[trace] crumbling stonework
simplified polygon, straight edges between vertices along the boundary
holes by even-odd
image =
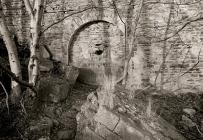
[[[102,83],[100,78],[104,70],[99,66],[107,64],[104,58],[108,58],[110,62],[109,66],[104,66],[104,68],[110,67],[108,71],[109,74],[115,74],[117,80],[121,77],[124,65],[123,61],[129,52],[128,47],[134,45],[134,48],[133,56],[130,62],[128,74],[128,82],[127,87],[130,89],[139,89],[151,84],[161,87],[168,90],[179,91],[184,90],[188,91],[201,90],[202,84],[202,53],[201,48],[202,42],[202,38],[200,22],[193,23],[185,28],[177,35],[170,39],[166,42],[166,46],[164,49],[164,41],[158,41],[163,39],[170,10],[170,4],[147,4],[143,8],[136,32],[135,41],[133,44],[133,33],[135,27],[136,17],[139,11],[139,3],[142,1],[132,1],[117,1],[116,3],[121,19],[120,19],[114,8],[99,8],[84,12],[68,18],[58,25],[54,26],[55,27],[44,34],[48,38],[49,46],[55,53],[56,58],[66,63],[70,55],[74,56],[73,62],[79,64],[85,64],[85,68],[81,70],[81,81],[88,83]],[[182,5],[178,12],[175,5],[172,12],[171,27],[168,28],[171,30],[175,28],[172,23],[178,20],[187,21],[186,17],[191,17],[200,10],[197,5],[193,4],[194,5]],[[102,33],[102,23],[96,23],[88,27],[86,27],[79,33],[71,47],[72,49],[67,48],[72,35],[74,34],[74,31],[87,22],[101,19],[111,23],[111,24],[106,35]],[[105,57],[105,53],[100,56],[92,55],[91,48],[97,44],[102,44],[101,42],[106,40],[110,42],[107,49],[111,55]],[[107,1],[98,0],[92,3],[89,1],[81,1],[78,6],[80,10],[89,5],[108,7],[109,6],[113,6]],[[125,27],[121,20],[125,21],[129,31],[126,37],[129,44],[125,45]],[[62,8],[68,9],[76,3],[68,1]],[[86,59],[81,60],[83,57],[90,58],[88,62]],[[198,64],[195,68],[191,69],[197,62]],[[67,13],[60,15],[64,17]],[[115,71],[111,69],[117,67]],[[60,35],[57,35],[58,31]],[[163,68],[163,62],[165,63]],[[99,67],[96,70],[95,67]],[[168,33],[171,34],[172,31]]]
[[[75,32],[76,36],[73,35],[73,39],[69,44],[69,64],[74,66],[80,68],[80,72],[79,79],[80,80],[89,84],[98,84],[102,85],[104,83],[104,79],[106,75],[110,74],[114,79],[114,81],[118,80],[122,75],[122,70],[124,54],[122,39],[120,39],[121,33],[121,31],[115,26],[103,20],[96,20],[81,26],[85,29],[77,30],[79,31]],[[82,54],[79,52],[83,52]],[[118,42],[115,41],[118,40]]]
[[[78,122],[77,129],[76,140],[98,140],[96,139],[103,140],[173,140],[186,140],[181,134],[179,134],[175,128],[160,117],[159,117],[154,114],[150,117],[146,117],[144,114],[136,113],[141,111],[139,107],[135,107],[136,103],[134,103],[129,99],[127,99],[127,94],[129,94],[129,91],[122,88],[116,87],[118,88],[114,91],[115,107],[111,109],[104,105],[101,105],[96,95],[102,93],[92,93],[87,97],[87,101],[81,108],[81,112],[77,116],[77,124]],[[122,89],[123,90],[118,90],[118,89]]]
[[[44,29],[54,22],[71,14],[74,14],[44,32],[42,44],[47,45],[54,54],[54,58],[61,61],[64,65],[68,64],[68,59],[72,54],[74,64],[80,68],[82,64],[80,77],[81,81],[92,84],[102,83],[101,77],[105,73],[103,68],[109,69],[106,73],[115,75],[113,79],[118,79],[122,74],[124,64],[123,59],[127,56],[129,51],[128,47],[133,44],[133,52],[128,71],[127,86],[130,89],[139,89],[151,84],[163,89],[175,91],[202,91],[203,84],[202,73],[202,67],[203,51],[201,51],[202,42],[202,30],[201,21],[193,22],[189,24],[181,31],[176,33],[184,24],[193,19],[193,17],[201,16],[202,2],[195,2],[187,0],[183,1],[178,1],[173,5],[169,2],[165,0],[161,2],[154,3],[150,1],[143,0],[144,5],[140,15],[137,27],[135,28],[137,17],[141,4],[141,0],[126,0],[128,1],[116,0],[117,11],[111,1],[101,0],[92,1],[90,0],[80,0],[76,1],[72,0],[49,0],[47,2],[43,24]],[[19,42],[29,42],[27,38],[29,30],[27,26],[28,21],[22,0],[5,1],[6,12],[10,28],[17,34]],[[96,23],[90,26],[84,28],[79,32],[71,46],[69,44],[71,38],[74,33],[81,25],[94,20],[103,20],[111,23],[110,28],[107,32],[103,34],[103,23]],[[92,53],[92,47],[94,48],[96,44],[103,44],[107,40],[108,45],[107,49],[109,53],[104,53],[98,56]],[[42,50],[44,58],[48,57],[46,51]],[[172,37],[165,42],[164,37]],[[110,62],[106,67],[106,57]],[[168,32],[166,32],[167,27],[167,23],[169,23]],[[124,22],[126,26],[127,35],[125,31]],[[76,12],[84,10],[84,11],[76,14]],[[171,17],[169,21],[169,12]],[[125,36],[127,42],[125,45]],[[89,75],[92,75],[91,79]]]

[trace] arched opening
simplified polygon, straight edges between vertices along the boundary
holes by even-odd
[[[120,64],[120,59],[122,59],[122,57],[124,50],[122,44],[121,32],[120,29],[112,24],[106,21],[102,20],[94,20],[96,21],[91,21],[86,23],[82,25],[77,29],[76,30],[71,37],[68,47],[68,65],[72,65],[78,68],[79,68],[80,73],[78,77],[78,80],[84,83],[92,85],[102,85],[104,82],[105,77],[108,75],[112,75],[112,73],[116,73],[117,76],[117,72],[110,72],[112,71],[112,67],[116,67],[115,70],[118,67],[122,66],[122,64],[117,65],[117,60]]]
[[[92,85],[99,85],[101,82],[104,74],[103,69],[104,66],[102,62],[100,62],[107,58],[106,52],[107,54],[107,49],[108,43],[107,38],[105,38],[104,32],[108,32],[107,30],[110,24],[109,22],[102,20],[94,20],[96,21],[91,21],[86,23],[82,25],[75,31],[70,40],[68,47],[69,55],[68,64],[72,65],[79,68],[80,73],[78,77],[78,80],[84,83]]]

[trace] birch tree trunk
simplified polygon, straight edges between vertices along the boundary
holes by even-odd
[[[133,26],[131,25],[130,29],[126,29],[124,29],[128,31],[125,31],[127,36],[126,35],[125,40],[129,40],[127,41],[129,42],[125,41],[126,47],[130,48],[129,49],[129,52],[126,57],[124,63],[124,69],[123,76],[115,82],[118,83],[122,81],[122,84],[125,85],[126,85],[128,72],[129,65],[133,52],[133,48],[137,47],[136,46],[136,32],[137,28],[140,18],[141,13],[142,11],[144,0],[142,0],[140,3],[140,5],[138,13],[134,21],[134,25]],[[129,31],[129,30],[133,30],[135,31],[130,31],[131,32],[133,33],[129,34]],[[131,7],[132,9],[129,8],[129,10],[133,10],[133,7]],[[134,3],[134,1],[131,1],[131,3]],[[127,23],[127,26],[129,26],[129,23]],[[116,6],[115,8],[117,9]],[[133,14],[132,12],[131,14]],[[131,22],[130,24],[132,24]]]
[[[39,74],[39,59],[40,55],[39,46],[39,37],[41,29],[41,23],[43,15],[44,7],[44,0],[40,0],[34,1],[33,5],[30,4],[32,3],[28,0],[24,0],[25,5],[28,12],[30,16],[30,54],[30,58],[28,66],[28,70],[29,82],[31,84],[33,84],[33,86],[36,86],[37,82],[37,78]]]
[[[20,79],[22,79],[22,76],[20,62],[18,57],[17,48],[15,43],[7,26],[5,21],[5,17],[4,15],[2,5],[0,0],[0,30],[1,34],[6,46],[8,53],[10,68],[13,73]],[[20,96],[21,94],[21,89],[20,84],[12,80],[11,87],[12,85],[12,91],[11,98],[14,103],[15,103]]]

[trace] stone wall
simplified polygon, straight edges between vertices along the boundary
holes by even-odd
[[[106,75],[112,75],[114,81],[120,78],[123,70],[124,60],[128,55],[129,50],[128,47],[133,46],[133,56],[130,62],[128,73],[128,82],[127,87],[131,89],[138,89],[152,84],[164,89],[175,91],[187,90],[188,91],[202,91],[203,83],[203,51],[201,51],[203,31],[202,21],[194,22],[188,25],[180,32],[176,33],[185,23],[192,19],[201,15],[202,6],[202,2],[197,3],[196,0],[184,0],[175,1],[175,5],[166,0],[155,2],[145,0],[140,15],[137,27],[136,22],[138,18],[141,0],[116,0],[117,11],[109,0],[98,0],[94,1],[88,0],[47,0],[47,7],[45,11],[45,15],[43,24],[43,28],[47,27],[51,24],[71,14],[73,14],[61,22],[53,26],[45,32],[43,43],[49,47],[54,54],[55,59],[62,61],[65,65],[69,63],[80,68],[82,72],[79,78],[84,82],[92,84],[99,84],[103,83]],[[8,15],[8,22],[12,29],[14,28],[21,42],[26,42],[29,31],[26,27],[26,14],[21,0],[11,0],[6,14],[16,16],[10,21]],[[78,32],[72,42],[71,37],[76,30],[86,23],[94,20],[102,20],[110,23],[96,23],[89,26],[85,26],[82,30]],[[103,51],[101,55],[94,54],[99,49]],[[48,57],[47,53],[43,50],[43,57]],[[171,36],[171,38],[166,41],[163,40]],[[76,14],[77,10],[82,12]],[[125,28],[127,32],[125,34]],[[70,39],[72,43],[70,45]]]
[[[5,14],[6,21],[10,30],[12,33],[12,35],[17,36],[19,44],[27,44],[27,42],[29,35],[29,26],[28,22],[29,18],[27,14],[22,0],[3,0],[2,3]]]
[[[122,71],[122,61],[124,54],[124,50],[122,46],[123,44],[122,40],[120,40],[121,32],[117,27],[103,20],[96,20],[92,22],[91,21],[89,27],[87,27],[81,31],[78,31],[74,37],[75,38],[72,42],[69,42],[69,62],[70,64],[80,68],[80,74],[79,78],[84,82],[91,84],[103,84],[106,75],[112,75],[115,80],[116,80],[123,75],[121,75]],[[119,50],[121,54],[119,56]],[[120,73],[117,72],[120,70]]]

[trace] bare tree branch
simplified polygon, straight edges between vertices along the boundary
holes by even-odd
[[[7,50],[9,61],[11,72],[15,74],[20,80],[22,77],[22,75],[20,63],[17,50],[16,44],[13,39],[12,36],[12,35],[7,25],[3,10],[2,11],[2,7],[3,9],[2,4],[0,0],[0,31]],[[11,83],[12,87],[13,97],[18,98],[21,94],[21,89],[19,83],[12,81]],[[15,99],[12,101],[15,102]]]
[[[100,7],[92,6],[90,7],[84,8],[83,10],[77,11],[65,16],[57,21],[53,23],[52,23],[46,27],[40,32],[39,36],[41,36],[45,31],[49,30],[52,26],[56,25],[65,20],[65,19],[74,15],[82,13],[86,11],[99,8]],[[109,7],[102,7],[105,8],[111,8]],[[59,11],[62,12],[67,12],[65,11]],[[52,13],[54,13],[53,11]]]
[[[16,75],[7,68],[0,63],[0,68],[5,71],[8,75],[9,76],[15,81],[20,84],[31,89],[33,92],[37,93],[37,91],[35,87],[31,84],[30,84],[27,82],[22,80],[17,77],[16,76]]]
[[[145,4],[166,4],[170,5],[173,3],[171,2],[167,2],[153,1],[147,1],[149,2],[145,2]],[[201,2],[201,0],[197,0],[199,1],[189,2],[184,3],[178,2],[180,3],[177,2],[172,4],[179,5],[187,5],[196,4]]]
[[[163,63],[164,62],[161,63],[156,76],[154,82],[155,87],[156,85],[156,84],[158,77],[161,72],[161,70],[163,66],[162,67]],[[168,56],[170,52],[173,47],[173,46],[172,44],[165,55],[166,58]]]
[[[122,80],[126,78],[128,72],[128,68],[129,62],[131,58],[133,51],[133,46],[132,46],[129,48],[130,52],[129,50],[129,55],[127,57],[125,61],[124,71],[123,76],[116,81],[116,83],[118,83],[122,81]],[[135,42],[135,36],[137,28],[137,27],[140,17],[142,11],[143,5],[144,0],[142,0],[140,6],[139,12],[135,20],[135,27],[133,35],[134,39],[133,41]],[[127,46],[127,43],[126,37],[125,35],[125,40],[126,42],[125,42]],[[135,45],[136,45],[136,43],[132,43]]]
[[[183,67],[188,54],[189,54],[190,50],[192,47],[193,46],[189,46],[191,45],[185,43],[182,39],[180,35],[178,34],[180,40],[184,46],[187,46],[187,53],[186,51],[185,56],[182,62],[181,67],[179,72],[181,72]],[[185,48],[180,52],[182,53],[185,49]],[[180,55],[181,55],[181,54],[180,53]]]
[[[198,59],[196,63],[190,68],[185,72],[178,77],[180,77],[184,75],[195,68],[199,63],[200,61],[200,56],[202,48],[200,48],[198,55]]]
[[[159,70],[163,70],[161,72],[161,89],[163,89],[163,84],[162,84],[164,80],[164,73],[165,69],[166,57],[167,56],[166,52],[167,44],[167,40],[165,40],[163,44],[163,48],[162,53],[163,57],[162,55],[162,59],[163,63],[162,61],[161,69]],[[164,36],[164,38],[166,38],[168,34],[170,27],[171,20],[173,12],[174,8],[173,10],[174,4],[174,0],[172,0],[170,8],[170,10],[169,14],[166,28]]]
[[[104,23],[113,24],[109,22],[104,20],[93,20],[88,22],[87,22],[81,25],[75,30],[70,38],[68,45],[68,54],[69,54],[69,50],[71,49],[71,47],[73,44],[75,40],[76,39],[79,32],[86,27],[90,26],[91,25],[97,23],[101,23],[99,22]],[[68,56],[67,65],[69,65],[71,60],[72,59],[70,55],[69,55]]]
[[[49,55],[49,60],[53,60],[53,54],[47,45],[43,45],[43,46],[48,53]]]
[[[84,12],[93,8],[97,8],[95,7],[90,7],[86,8],[82,10],[75,12],[72,13],[66,16],[65,16],[57,21],[49,25],[43,30],[40,32],[40,36],[46,31],[52,27],[53,26],[63,21],[67,18],[80,13]]]
[[[120,20],[123,24],[125,29],[125,36],[124,34],[125,40],[125,52],[126,54],[127,40],[127,28],[126,24],[123,20],[119,12],[115,2],[116,1],[112,0],[112,4]],[[126,55],[125,58],[126,60]]]
[[[8,111],[8,115],[9,113],[9,106],[8,101],[9,97],[8,96],[8,92],[7,92],[5,87],[4,86],[0,80],[0,85],[1,85],[6,95],[6,104]]]
[[[176,78],[172,77],[171,77],[167,79],[162,83],[165,84],[173,80],[175,81],[176,80],[188,73],[192,70],[199,64],[200,60],[200,56],[202,49],[202,47],[201,47],[198,54],[197,62],[190,68],[185,72],[184,73],[180,75],[175,77]]]
[[[127,28],[126,24],[123,20],[117,8],[116,4],[114,0],[112,0],[112,3],[113,7],[117,14],[121,22],[122,22],[124,26],[124,31],[125,29],[124,33],[125,43],[125,61],[126,59],[126,54],[127,40]],[[124,80],[126,76],[127,73],[125,72],[126,70],[126,62],[125,64],[124,73],[122,77],[118,80],[115,82],[118,83]]]
[[[176,33],[172,33],[167,37],[161,40],[155,41],[157,42],[161,42],[169,39],[173,37],[183,30],[185,27],[194,22],[200,21],[203,20],[203,17],[202,16],[194,19],[189,20],[189,21],[182,25],[182,27],[181,27],[176,31],[174,32]]]
[[[196,123],[195,125],[197,130],[202,137],[203,135],[203,134],[198,127]]]
[[[33,8],[30,2],[30,0],[23,0],[25,5],[26,9],[33,18],[34,15]]]

